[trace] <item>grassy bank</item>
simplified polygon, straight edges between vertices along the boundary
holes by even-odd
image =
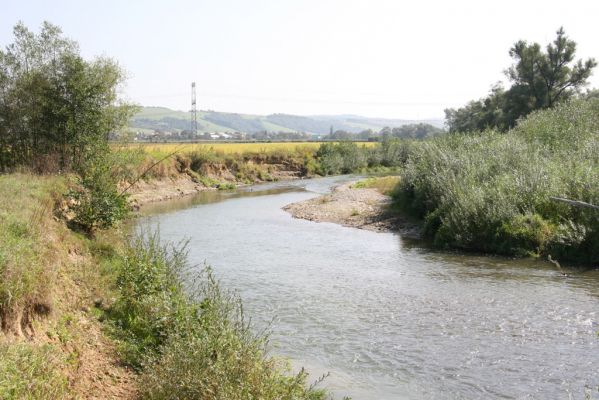
[[[116,155],[115,168],[122,179],[130,182],[159,160],[165,159],[146,173],[143,179],[148,180],[175,178],[184,173],[206,187],[227,188],[231,185],[255,183],[285,179],[344,173],[391,164],[390,157],[377,150],[380,146],[376,143],[329,143],[325,144],[299,142],[297,143],[226,143],[204,144],[171,144],[111,145]]]
[[[110,273],[100,267],[94,254],[94,241],[71,231],[54,213],[64,205],[62,196],[67,189],[69,179],[65,177],[24,174],[0,175],[0,399],[40,399],[95,398],[102,393],[107,397],[132,398],[135,392],[133,375],[125,368],[119,367],[114,346],[102,333],[102,326],[93,305],[95,298],[108,298],[112,292]]]
[[[19,336],[26,334],[25,330],[31,330],[31,315],[38,311],[49,309],[51,287],[47,286],[47,277],[51,278],[58,272],[48,263],[49,258],[62,263],[61,258],[55,256],[58,239],[45,234],[44,226],[55,227],[52,217],[52,211],[54,207],[54,194],[64,188],[63,180],[58,178],[49,178],[18,174],[10,176],[0,176],[0,203],[2,207],[0,214],[0,314],[3,330]]]
[[[195,274],[189,271],[184,246],[163,246],[156,233],[132,239],[123,256],[118,258],[118,280],[119,296],[110,309],[108,317],[113,327],[112,332],[119,340],[123,360],[140,371],[140,394],[142,398],[155,399],[177,398],[194,399],[321,399],[326,396],[323,391],[306,388],[307,375],[303,371],[296,375],[290,375],[285,363],[267,355],[267,337],[254,334],[238,296],[221,289],[209,268]],[[184,289],[183,280],[195,283]]]
[[[549,254],[558,259],[593,265],[599,265],[599,214],[596,210],[577,208],[551,199],[558,196],[599,205],[599,101],[577,101],[534,113],[519,123],[517,127],[505,134],[492,131],[475,134],[452,134],[426,141],[412,148],[402,173],[402,178],[395,195],[403,209],[423,219],[426,233],[437,246],[503,254],[513,256],[544,256]]]
[[[255,399],[323,399],[326,393],[306,386],[306,373],[290,374],[285,362],[268,356],[268,338],[254,333],[237,297],[221,289],[208,270],[197,276],[190,276],[184,247],[162,245],[156,235],[128,238],[119,230],[99,231],[91,238],[69,230],[55,211],[65,206],[62,195],[70,184],[66,177],[13,174],[0,176],[0,381],[0,399],[120,398]],[[183,288],[183,278],[195,282],[196,286]]]
[[[383,176],[379,177],[371,177],[358,181],[350,187],[357,189],[366,188],[370,188],[375,189],[381,193],[385,195],[393,195],[400,180],[400,176]]]
[[[311,176],[318,172],[314,157],[316,147],[303,144],[284,143],[240,144],[197,145],[193,144],[187,145],[164,144],[160,145],[112,146],[118,156],[117,168],[123,180],[132,181],[158,161],[163,160],[144,175],[145,181],[173,178],[186,174],[203,186],[219,188],[232,185],[254,183],[304,176]]]

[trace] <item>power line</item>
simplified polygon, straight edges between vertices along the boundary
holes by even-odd
[[[197,117],[196,96],[196,83],[192,81],[191,86],[191,112],[190,110],[191,116],[191,131],[194,136],[197,135],[198,126],[197,123]]]

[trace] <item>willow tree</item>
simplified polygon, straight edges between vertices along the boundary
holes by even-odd
[[[127,122],[132,108],[118,100],[118,89],[125,79],[125,73],[113,59],[103,57],[88,61],[81,57],[77,43],[63,36],[61,28],[44,21],[39,33],[32,32],[21,22],[14,27],[14,41],[0,52],[0,169],[6,170],[16,166],[28,166],[47,171],[70,169],[78,165],[91,154],[108,151],[107,140],[109,134],[116,131]]]

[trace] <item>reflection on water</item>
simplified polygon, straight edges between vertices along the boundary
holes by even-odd
[[[584,387],[599,385],[598,311],[599,307],[599,272],[574,272],[566,279],[549,265],[539,262],[433,252],[412,242],[408,245],[398,236],[294,219],[281,209],[284,205],[315,196],[347,178],[338,177],[258,186],[235,192],[211,192],[169,204],[157,204],[138,224],[159,225],[164,240],[190,239],[190,255],[193,262],[200,265],[207,261],[226,287],[238,290],[257,328],[271,327],[275,353],[286,356],[314,372],[314,378],[329,370],[332,376],[324,382],[339,396],[350,395],[355,399],[556,398],[583,398]]]

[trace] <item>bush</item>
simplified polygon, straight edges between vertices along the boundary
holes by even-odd
[[[181,285],[180,276],[185,266],[185,252],[174,246],[169,248],[160,245],[158,235],[154,234],[146,237],[140,236],[132,239],[123,258],[117,280],[120,295],[111,309],[110,316],[115,322],[122,337],[122,354],[124,361],[139,369],[148,354],[155,353],[169,335],[171,330],[179,325],[178,319],[187,311],[185,298]]]
[[[385,138],[380,145],[372,150],[369,162],[369,166],[399,167],[405,165],[405,164],[412,153],[413,149],[417,142],[409,140],[404,140]]]
[[[74,215],[71,223],[85,232],[92,235],[98,229],[108,229],[126,217],[129,211],[126,194],[118,192],[117,185],[117,178],[113,172],[109,155],[91,157],[81,166],[76,187],[71,189],[66,196],[71,202]]]
[[[551,253],[572,260],[591,264],[599,262],[599,212],[587,209],[580,209],[551,200],[551,197],[565,197],[599,205],[599,101],[576,101],[560,105],[554,109],[535,112],[506,135],[492,131],[472,134],[452,134],[423,142],[412,148],[395,198],[402,208],[424,219],[425,231],[437,246],[515,255]]]
[[[320,167],[320,175],[345,174],[355,172],[367,167],[368,154],[368,150],[365,146],[359,147],[356,143],[350,142],[343,142],[339,143],[325,143],[321,145],[316,154]]]
[[[204,273],[194,299],[199,306],[198,314],[179,325],[177,331],[170,335],[156,362],[149,364],[142,377],[142,396],[149,399],[263,399],[324,399],[324,391],[306,389],[307,374],[303,371],[294,376],[286,375],[289,371],[288,364],[266,356],[267,338],[253,333],[250,325],[245,318],[240,300],[237,296],[222,290],[208,268]]]
[[[537,214],[530,215],[530,214],[525,215],[519,214],[509,221],[503,223],[499,231],[500,237],[505,238],[502,241],[507,248],[502,249],[503,253],[525,256],[542,254],[545,250],[547,245],[554,235],[555,229],[552,225]]]
[[[306,387],[306,372],[290,376],[285,364],[266,355],[267,337],[253,334],[252,328],[245,318],[241,302],[237,296],[221,289],[208,267],[194,280],[187,265],[185,246],[162,246],[157,233],[133,238],[123,259],[118,279],[120,294],[108,315],[114,326],[113,331],[121,343],[121,353],[125,361],[141,371],[141,397],[152,399],[324,399],[325,392]],[[193,283],[184,287],[182,281]]]

